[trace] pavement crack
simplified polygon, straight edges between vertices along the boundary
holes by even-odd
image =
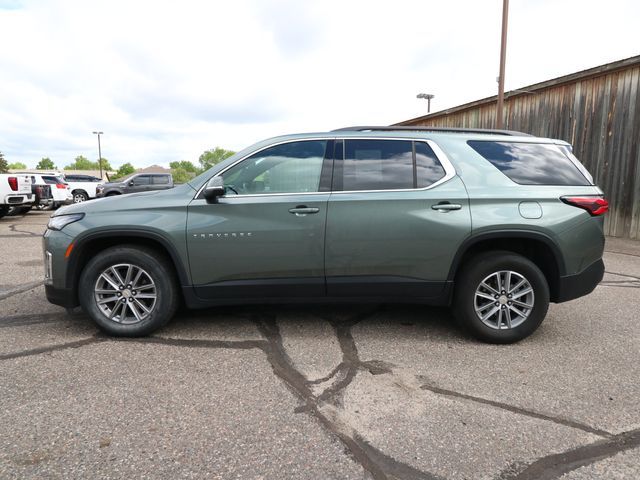
[[[502,480],[552,480],[557,479],[569,472],[615,455],[621,452],[640,446],[640,429],[630,431],[612,436],[606,440],[602,440],[561,453],[549,455],[536,460],[518,473],[513,473],[509,470],[496,477]]]
[[[419,387],[423,390],[427,390],[437,394],[457,398],[483,404],[509,411],[513,413],[547,421],[583,431],[592,434],[607,438],[612,438],[613,434],[603,430],[597,429],[585,424],[569,419],[547,415],[530,410],[525,409],[501,402],[500,402],[445,389],[429,384],[424,384]]]
[[[15,233],[23,234],[24,236],[37,237],[42,237],[42,234],[37,234],[32,232],[20,230],[17,229],[18,225],[16,224],[11,224],[13,225],[9,225],[9,230]]]
[[[0,328],[4,328],[51,323],[58,322],[70,319],[67,313],[62,312],[60,313],[51,313],[27,315],[17,315],[0,318]]]
[[[107,338],[99,336],[95,336],[85,339],[61,344],[48,346],[12,353],[0,355],[0,360],[7,360],[43,354],[69,349],[78,348],[97,343],[106,341]]]
[[[26,292],[35,288],[43,284],[43,280],[39,280],[41,281],[27,283],[20,286],[0,293],[0,301],[4,300],[14,295]]]
[[[600,282],[600,286],[616,287],[627,288],[640,288],[640,277],[632,275],[620,273],[615,272],[605,271],[606,274],[613,275],[626,278],[630,280],[604,280]]]
[[[191,339],[185,339],[168,337],[153,336],[149,337],[129,338],[112,338],[111,340],[115,342],[127,342],[149,344],[159,344],[179,347],[202,348],[227,349],[236,349],[240,350],[255,349],[259,349],[264,350],[266,343],[264,340],[213,340]]]
[[[253,316],[253,321],[266,340],[263,350],[276,376],[280,378],[291,391],[303,401],[304,405],[297,407],[294,413],[308,413],[319,421],[322,426],[341,441],[347,448],[352,458],[362,466],[374,480],[404,479],[409,480],[441,480],[438,476],[422,471],[392,458],[371,445],[345,425],[321,410],[321,406],[326,405],[325,400],[342,391],[350,384],[359,368],[375,368],[377,364],[373,362],[360,362],[350,329],[361,320],[372,315],[375,311],[364,314],[360,314],[344,322],[329,320],[336,329],[343,354],[343,360],[325,380],[342,373],[346,373],[345,378],[318,396],[314,395],[311,386],[314,382],[307,380],[304,375],[295,368],[283,345],[282,337],[274,315],[269,313]]]

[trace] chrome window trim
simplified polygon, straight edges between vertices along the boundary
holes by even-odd
[[[254,151],[244,156],[215,175],[216,176],[222,175],[228,170],[252,156],[257,154],[266,149],[283,144],[305,141],[324,140],[324,141],[335,140],[374,140],[405,141],[424,142],[431,148],[444,169],[445,174],[441,179],[426,187],[418,188],[396,189],[362,190],[315,192],[266,193],[258,194],[247,194],[227,196],[225,195],[218,198],[223,199],[243,198],[252,197],[306,195],[320,195],[343,194],[366,193],[397,192],[425,191],[436,187],[448,181],[457,175],[455,168],[448,157],[435,141],[428,139],[420,139],[409,137],[388,137],[366,136],[349,136],[347,137],[337,136],[301,138],[287,140],[271,144]],[[192,200],[202,199],[201,195],[207,184],[214,177],[210,177],[197,192]]]

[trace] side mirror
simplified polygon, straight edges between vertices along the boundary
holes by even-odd
[[[134,186],[134,180],[130,180],[132,181],[129,181],[129,186]]]
[[[216,203],[219,196],[224,196],[225,192],[223,177],[217,176],[210,179],[205,188],[203,194],[208,203]]]

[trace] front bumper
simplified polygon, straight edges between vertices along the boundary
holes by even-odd
[[[605,269],[603,260],[599,259],[580,273],[573,275],[564,276],[559,278],[558,293],[556,303],[566,302],[586,295],[593,291],[603,278]]]
[[[63,288],[57,288],[50,284],[45,284],[45,292],[47,300],[51,303],[67,308],[73,308],[79,305],[75,291],[71,289]]]
[[[45,267],[45,276],[44,283],[47,300],[52,303],[67,308],[78,306],[77,293],[71,282],[68,282],[67,277],[68,262],[65,253],[67,249],[72,242],[73,238],[61,231],[47,229],[43,236],[43,252]]]

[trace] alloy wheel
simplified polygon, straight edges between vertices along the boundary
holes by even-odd
[[[144,269],[132,264],[123,263],[108,267],[99,275],[94,287],[94,298],[99,309],[109,320],[123,324],[132,324],[141,322],[148,318],[154,310],[157,300],[157,291],[156,286],[152,278]]]
[[[514,271],[506,270],[492,273],[486,277],[477,287],[474,298],[474,308],[477,316],[485,325],[493,329],[511,329],[517,327],[527,320],[534,306],[535,298],[533,289],[529,281],[522,275]]]

